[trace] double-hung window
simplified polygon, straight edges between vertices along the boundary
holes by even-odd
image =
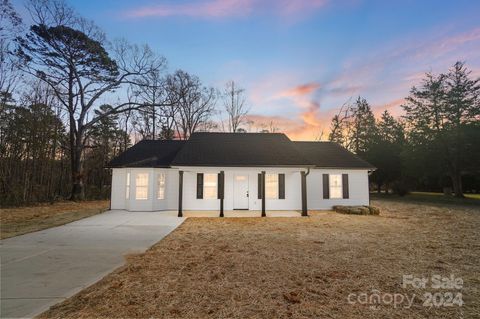
[[[278,180],[279,182],[278,176],[280,175],[276,174],[265,174],[265,198],[270,199],[277,199],[279,194],[278,191],[279,191],[279,187]]]
[[[203,189],[203,198],[208,199],[216,199],[217,197],[217,181],[218,177],[217,174],[204,174]]]
[[[136,176],[136,194],[135,198],[138,200],[144,200],[148,199],[148,192],[149,174],[147,173],[138,173]]]
[[[340,174],[330,174],[329,179],[329,188],[330,198],[335,199],[343,198],[342,179],[342,175]]]
[[[159,173],[157,176],[157,199],[161,200],[165,199],[165,192],[166,178],[165,173]]]

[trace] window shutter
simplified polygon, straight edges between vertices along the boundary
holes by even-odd
[[[285,174],[279,174],[278,177],[278,185],[279,189],[278,191],[279,199],[285,199]]]
[[[260,172],[258,175],[258,188],[257,186],[258,192],[258,199],[262,199],[262,175]]]
[[[323,174],[323,199],[329,199],[330,196],[329,191],[329,175],[327,174]]]
[[[203,177],[204,177],[203,173],[197,173],[197,199],[203,199]]]
[[[343,197],[344,199],[348,199],[349,197],[349,185],[348,174],[342,174],[342,181]]]

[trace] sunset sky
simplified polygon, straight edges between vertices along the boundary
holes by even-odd
[[[310,140],[316,138],[321,130],[327,131],[331,117],[343,103],[360,95],[368,100],[377,114],[387,108],[397,115],[401,112],[399,106],[413,84],[418,84],[425,71],[444,72],[457,60],[465,61],[475,75],[480,76],[480,1],[438,1],[296,0],[228,0],[130,1],[124,0],[80,1],[68,0],[82,15],[93,20],[106,31],[109,38],[124,37],[134,43],[148,43],[153,49],[167,58],[170,71],[180,68],[199,76],[205,84],[222,88],[225,82],[232,79],[246,89],[251,117],[257,123],[268,123],[273,120],[275,125],[294,139]]]

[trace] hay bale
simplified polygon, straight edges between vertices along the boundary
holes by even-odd
[[[336,212],[344,214],[363,215],[379,215],[380,211],[378,208],[369,206],[353,206],[335,205],[337,206],[333,206],[333,208]]]

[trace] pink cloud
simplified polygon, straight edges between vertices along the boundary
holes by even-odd
[[[273,126],[277,132],[284,132],[291,140],[313,140],[326,139],[328,136],[330,121],[335,111],[331,110],[323,113],[318,109],[310,109],[302,112],[295,118],[288,118],[284,116],[271,116],[255,114],[249,115],[248,119],[253,122],[251,129],[253,131],[259,131],[263,129],[270,129],[270,126]]]
[[[210,17],[215,18],[248,14],[252,9],[253,0],[210,0],[212,1],[196,2],[191,2],[179,4],[167,4],[155,5],[133,9],[124,14],[128,17],[136,18],[143,17],[162,17],[173,16]]]
[[[246,16],[254,12],[268,13],[272,13],[283,16],[294,16],[305,13],[309,13],[326,5],[328,0],[298,0],[294,1],[286,0],[207,0],[203,1],[191,1],[179,4],[172,3],[140,7],[131,9],[123,13],[124,16],[130,18],[155,17],[184,16],[206,18],[216,18]]]
[[[330,82],[325,84],[325,90],[342,93],[343,90],[348,94],[354,93],[361,94],[370,89],[376,89],[380,84],[383,88],[392,78],[400,85],[402,90],[406,89],[405,94],[409,93],[407,88],[418,83],[423,77],[425,72],[431,71],[440,72],[445,72],[456,60],[474,60],[479,56],[475,54],[480,48],[480,28],[477,27],[467,31],[454,34],[432,35],[422,35],[424,39],[420,40],[416,38],[393,43],[388,47],[367,59],[356,57],[345,63],[342,71]]]
[[[414,48],[415,52],[415,58],[426,58],[430,59],[443,56],[449,53],[458,51],[460,47],[471,44],[477,44],[476,49],[480,48],[478,45],[480,42],[480,28],[476,28],[466,32],[440,38],[429,43],[425,43],[416,48]]]
[[[320,88],[320,84],[319,83],[311,82],[288,89],[280,93],[279,96],[284,97],[291,97],[302,96],[307,95],[314,92],[315,91]]]

